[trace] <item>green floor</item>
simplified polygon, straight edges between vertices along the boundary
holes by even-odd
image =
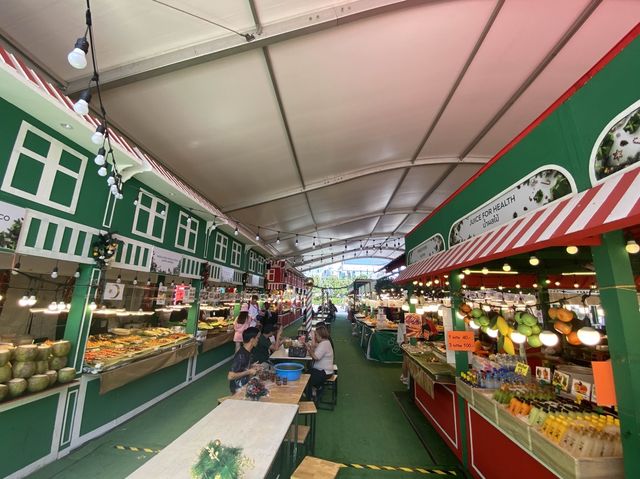
[[[403,385],[399,382],[400,366],[380,364],[366,360],[355,339],[351,335],[351,325],[340,315],[332,329],[339,374],[339,396],[337,408],[333,411],[318,411],[316,456],[341,463],[382,465],[426,468],[435,465],[455,465],[457,461],[437,435],[411,404],[406,393],[394,395],[394,391],[403,391]],[[105,435],[88,443],[64,458],[38,471],[31,478],[124,478],[154,454],[117,450],[115,445],[124,445],[142,448],[160,449],[171,442],[216,406],[217,398],[228,394],[227,369],[222,367]],[[346,468],[339,473],[340,478],[363,478],[376,477],[392,479],[403,477],[428,477],[422,473],[384,472]],[[417,426],[414,431],[409,419]],[[294,333],[297,325],[291,328]]]

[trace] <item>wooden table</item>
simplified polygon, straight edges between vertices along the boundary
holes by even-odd
[[[198,422],[165,448],[157,455],[131,474],[129,478],[137,479],[160,478],[166,477],[190,479],[190,468],[196,461],[201,449],[211,441],[219,439],[223,445],[243,448],[242,454],[252,461],[253,467],[245,469],[244,479],[256,479],[266,477],[297,414],[298,406],[293,404],[282,404],[264,401],[247,401],[227,400]]]
[[[282,361],[286,360],[297,361],[313,361],[313,358],[307,354],[307,356],[303,357],[289,357],[285,349],[282,347],[273,353],[272,353],[270,357],[271,360]]]
[[[286,385],[278,386],[272,381],[267,381],[264,383],[269,391],[269,395],[266,397],[262,397],[259,402],[271,403],[292,404],[297,405],[307,385],[310,378],[310,374],[302,374],[299,380],[290,382]],[[246,386],[244,386],[235,393],[230,399],[253,402],[245,397],[245,392]]]

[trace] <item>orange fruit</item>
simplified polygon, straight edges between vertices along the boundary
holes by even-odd
[[[573,320],[574,317],[573,312],[567,309],[563,308],[559,308],[557,311],[557,319],[559,320],[567,323]]]
[[[577,346],[582,344],[578,337],[577,333],[576,331],[572,331],[571,333],[566,336],[568,344],[575,345]]]
[[[572,331],[572,327],[571,324],[560,321],[556,321],[554,324],[554,329],[558,332],[565,335],[569,335]]]
[[[553,308],[549,308],[548,313],[549,317],[554,320],[557,319],[558,308],[552,307]]]

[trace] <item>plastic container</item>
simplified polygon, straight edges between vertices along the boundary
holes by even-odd
[[[304,368],[303,364],[293,363],[281,363],[274,366],[276,374],[282,378],[287,378],[288,381],[295,381],[299,379],[301,375]]]

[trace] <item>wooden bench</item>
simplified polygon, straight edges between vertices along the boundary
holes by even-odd
[[[299,408],[298,413],[304,420],[304,425],[310,426],[311,430],[310,450],[311,454],[315,453],[316,422],[317,411],[317,407],[313,401],[302,401],[298,403]]]
[[[298,467],[291,476],[291,479],[332,479],[337,477],[339,471],[342,466],[339,464],[324,460],[311,456],[306,456]]]

